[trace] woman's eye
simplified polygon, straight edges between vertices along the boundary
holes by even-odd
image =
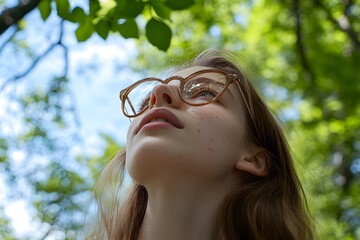
[[[148,94],[148,96],[141,100],[139,104],[138,103],[139,108],[138,106],[138,112],[142,111],[142,110],[147,108],[149,105],[150,97]]]
[[[202,87],[198,89],[197,89],[191,93],[191,97],[194,98],[204,98],[211,99],[215,98],[217,94],[216,91],[208,87]]]
[[[190,80],[185,84],[184,89],[184,93],[187,95],[183,96],[191,101],[210,101],[216,97],[223,87],[223,83],[214,80],[206,77],[201,77],[201,76]]]

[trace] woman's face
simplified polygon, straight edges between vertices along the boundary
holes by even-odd
[[[179,81],[171,81],[168,85],[162,84],[154,88],[152,92],[150,107],[146,112],[134,118],[128,130],[126,152],[126,167],[133,180],[145,185],[158,181],[164,181],[179,180],[179,178],[188,179],[218,180],[234,173],[236,163],[245,151],[247,146],[246,129],[246,119],[242,99],[236,84],[232,82],[223,95],[215,102],[201,106],[191,106],[182,101],[179,95]],[[209,68],[205,67],[192,67],[179,71],[173,75],[185,77],[197,71]],[[219,73],[207,73],[207,77],[215,79],[221,77]],[[163,118],[170,122],[164,122]]]

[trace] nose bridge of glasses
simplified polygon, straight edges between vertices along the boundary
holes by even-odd
[[[181,84],[181,83],[184,79],[178,76],[173,76],[168,78],[162,81],[164,82],[162,82],[164,85],[173,86],[179,87]]]
[[[172,77],[161,81],[161,84],[159,84],[153,87],[152,94],[156,94],[158,91],[173,95],[179,92],[179,88],[181,84],[180,83],[181,81],[182,80],[177,77]],[[176,79],[178,83],[176,85]]]

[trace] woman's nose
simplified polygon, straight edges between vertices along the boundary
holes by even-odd
[[[155,106],[157,107],[164,106],[169,106],[174,108],[178,108],[180,107],[182,102],[179,93],[178,87],[173,85],[161,84],[157,86],[152,90],[149,106],[151,108]]]

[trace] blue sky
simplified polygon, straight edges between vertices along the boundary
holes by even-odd
[[[96,36],[83,43],[77,43],[74,34],[75,25],[68,25],[64,41],[69,48],[70,68],[69,67],[70,87],[75,97],[75,104],[81,125],[80,132],[85,144],[80,148],[74,148],[80,153],[96,154],[100,152],[104,144],[99,136],[99,132],[109,134],[121,144],[126,144],[126,132],[130,122],[122,114],[118,94],[121,89],[142,76],[132,72],[128,66],[129,57],[135,53],[135,43],[131,40],[125,40],[118,36],[111,36],[105,41]],[[63,68],[62,50],[59,48],[42,60],[33,71],[18,83],[5,89],[0,95],[0,130],[3,134],[21,131],[21,120],[11,113],[19,111],[17,105],[8,98],[9,93],[13,91],[20,94],[34,88],[44,88],[51,77]],[[26,199],[10,202],[6,202],[6,194],[10,192],[0,175],[0,202],[6,205],[5,213],[10,217],[12,226],[20,237],[29,234],[35,234],[41,232],[42,227],[31,219],[34,213]],[[28,17],[28,23],[34,23],[37,27],[30,27],[26,37],[28,42],[39,43],[34,52],[40,52],[46,48],[47,41],[53,39],[54,31],[49,30],[49,23],[45,24],[39,21],[39,13],[35,12]],[[2,53],[0,81],[0,86],[11,73],[5,65],[20,62],[18,66],[19,72],[26,68],[28,63],[20,60],[18,56],[12,55],[9,51],[9,59],[5,59],[6,54]],[[19,150],[12,153],[15,164],[22,164],[25,160],[25,155]],[[43,28],[45,36],[39,36],[36,29]],[[58,235],[47,239],[60,239]],[[5,34],[0,39],[0,43],[4,42]],[[45,159],[38,159],[40,163]]]

